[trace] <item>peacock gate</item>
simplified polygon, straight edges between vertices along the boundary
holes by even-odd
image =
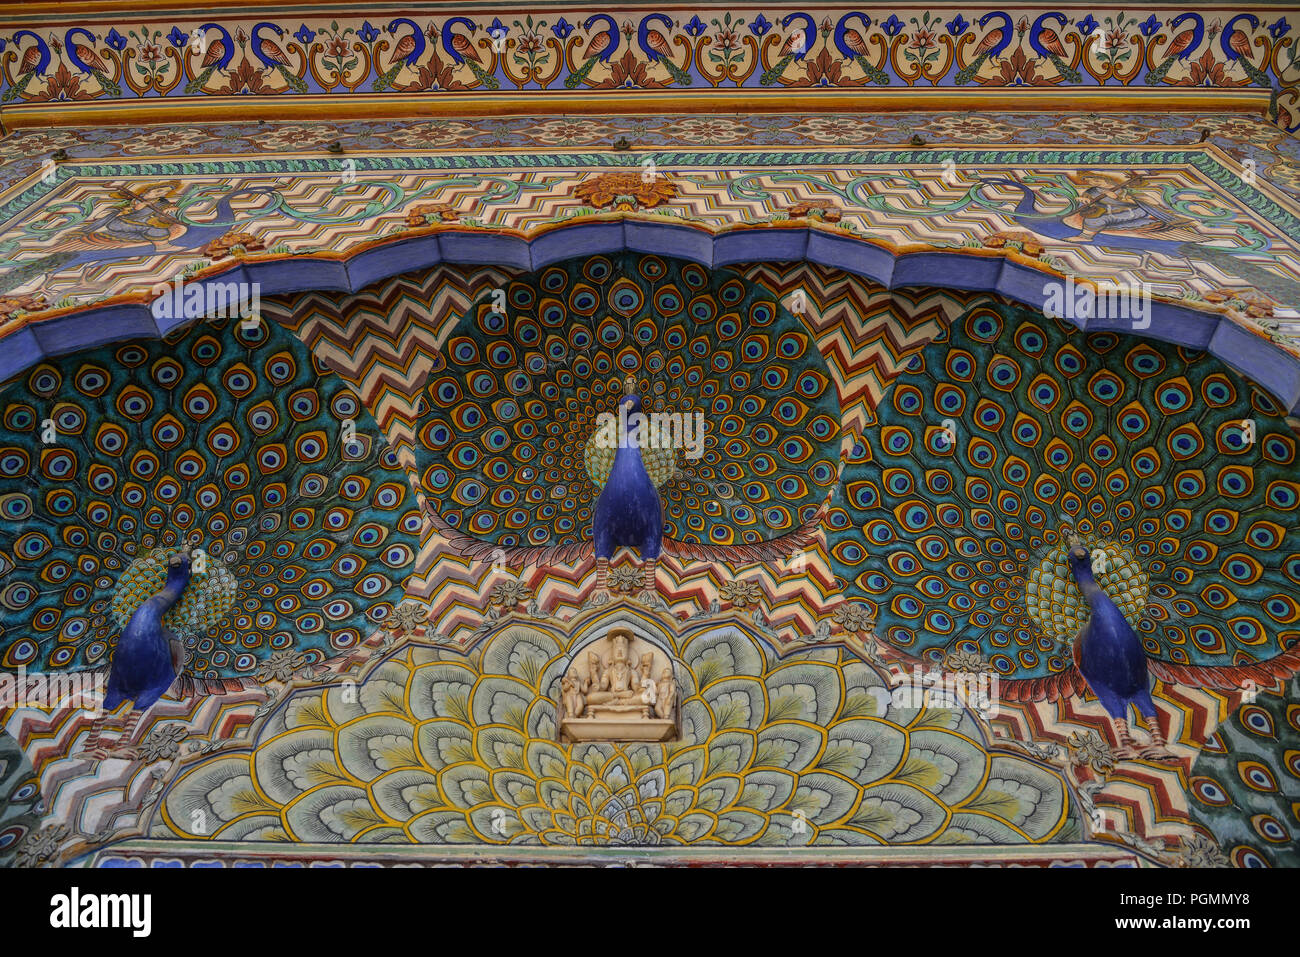
[[[1239,867],[1300,865],[1300,62],[1300,15],[1272,4],[839,5],[423,4],[388,11],[333,2],[194,8],[133,0],[82,6],[0,3],[0,865],[62,867],[653,863]]]

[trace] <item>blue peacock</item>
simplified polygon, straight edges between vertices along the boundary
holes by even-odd
[[[0,666],[32,672],[108,671],[108,708],[133,701],[122,742],[126,746],[139,714],[170,688],[178,695],[231,691],[255,684],[272,658],[299,667],[347,652],[392,609],[415,553],[422,521],[395,454],[379,440],[377,428],[341,380],[316,367],[302,342],[270,322],[200,321],[161,340],[131,342],[45,361],[5,383],[0,447]],[[85,743],[90,753],[103,753],[98,725]]]
[[[1165,748],[1148,690],[1149,673],[1164,680],[1229,691],[1273,686],[1300,666],[1300,556],[1294,519],[1300,496],[1296,479],[1297,437],[1275,400],[1206,354],[1108,333],[1089,335],[1020,307],[987,303],[973,308],[914,359],[912,372],[896,380],[877,411],[880,422],[854,449],[827,523],[837,533],[831,556],[845,588],[876,611],[879,635],[900,650],[937,665],[955,650],[981,655],[1002,677],[1003,694],[1013,700],[1050,699],[1091,689],[1115,721],[1122,755],[1161,756]],[[1152,728],[1152,745],[1137,749],[1126,724],[1134,706]]]
[[[655,256],[627,255],[616,259],[598,256],[545,269],[508,284],[504,310],[485,297],[452,331],[423,392],[415,454],[433,525],[462,555],[512,565],[566,564],[596,558],[595,601],[606,597],[609,565],[620,547],[632,548],[644,559],[645,591],[654,592],[658,557],[739,565],[783,558],[805,546],[817,531],[828,497],[838,480],[838,406],[829,371],[806,328],[765,289],[750,286],[736,273]],[[601,413],[616,414],[621,404],[626,414],[702,415],[706,428],[698,459],[679,449],[595,441]]]

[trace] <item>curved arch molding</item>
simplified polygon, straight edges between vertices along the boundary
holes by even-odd
[[[214,161],[69,164],[47,185],[37,177],[0,207],[14,225],[0,237],[11,244],[10,269],[0,272],[0,378],[7,378],[43,358],[124,339],[160,336],[196,317],[151,309],[163,283],[247,284],[263,298],[307,291],[353,293],[386,278],[443,263],[530,270],[573,257],[628,251],[676,256],[711,267],[750,262],[807,262],[866,278],[888,289],[935,287],[995,294],[1040,311],[1062,276],[1148,290],[1149,325],[1126,318],[1064,316],[1082,329],[1119,331],[1207,351],[1272,392],[1290,410],[1300,413],[1300,341],[1275,325],[1300,302],[1300,214],[1291,196],[1252,180],[1228,155],[1212,147],[1125,150],[883,149],[711,153],[440,155],[390,153],[353,159],[349,182],[336,159],[302,156]],[[1102,189],[1144,215],[1168,203],[1176,215],[1143,231],[1081,233],[1091,199]],[[130,215],[133,202],[172,229],[160,238],[146,215]],[[654,178],[642,178],[646,158],[657,164]],[[944,180],[944,160],[957,171]],[[100,241],[87,252],[86,234]]]

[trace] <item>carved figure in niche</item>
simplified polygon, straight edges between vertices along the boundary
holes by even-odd
[[[645,706],[642,716],[648,719],[654,717],[654,708],[657,696],[656,684],[652,677],[653,671],[653,653],[647,652],[641,655],[638,676],[638,683],[641,690],[640,700]]]
[[[566,718],[579,718],[585,710],[585,701],[581,689],[584,683],[578,674],[576,668],[572,667],[562,681],[562,703]]]
[[[579,655],[560,679],[559,708],[559,733],[561,741],[669,741],[677,736],[674,708],[677,701],[671,661],[653,646],[640,642],[626,629],[610,629],[595,647],[588,647],[585,658]]]
[[[588,653],[588,675],[579,688],[586,697],[588,704],[592,701],[593,697],[608,691],[608,682],[604,665],[599,653],[593,650]]]
[[[599,688],[588,693],[587,698],[588,705],[609,703],[629,703],[637,697],[638,691],[636,675],[628,659],[628,640],[622,633],[613,636],[613,655],[610,665],[604,670],[599,683]],[[599,657],[592,655],[589,659],[594,656],[599,663]]]
[[[677,694],[671,668],[665,667],[662,672],[658,688],[658,696],[655,705],[655,714],[659,719],[671,720],[673,716],[673,710],[676,704]]]

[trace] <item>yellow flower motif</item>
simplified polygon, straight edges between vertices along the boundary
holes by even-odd
[[[594,208],[604,208],[612,206],[617,210],[628,211],[640,208],[654,208],[677,197],[677,187],[661,174],[645,177],[641,170],[633,172],[613,172],[598,174],[575,187],[575,195]]]

